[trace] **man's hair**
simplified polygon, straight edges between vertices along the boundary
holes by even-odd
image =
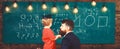
[[[66,19],[62,21],[62,24],[64,24],[70,27],[70,30],[73,30],[74,26],[74,22],[71,20]]]

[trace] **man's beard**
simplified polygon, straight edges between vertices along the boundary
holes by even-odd
[[[59,33],[62,37],[63,36],[67,33],[66,32],[61,30],[60,28]]]

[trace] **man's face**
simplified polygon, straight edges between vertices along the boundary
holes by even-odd
[[[65,24],[61,24],[61,25],[60,29],[59,34],[63,36],[66,34],[66,25]]]
[[[62,24],[61,25],[60,30],[65,33],[66,33],[67,27],[65,23],[64,23]]]

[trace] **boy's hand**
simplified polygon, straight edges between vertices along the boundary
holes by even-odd
[[[59,38],[61,38],[61,35],[56,35],[55,41],[56,40]]]
[[[61,38],[61,35],[56,35],[57,38]]]

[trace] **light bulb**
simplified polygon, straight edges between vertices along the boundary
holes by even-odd
[[[45,10],[47,9],[47,5],[45,3],[42,5],[42,9]]]
[[[92,1],[91,5],[94,6],[96,6],[96,2],[94,1]]]
[[[27,9],[30,11],[34,10],[33,9],[32,5],[29,5]]]
[[[73,11],[73,13],[76,13],[74,14],[78,13],[78,8],[74,8]]]
[[[10,8],[7,6],[6,5],[5,10],[6,12],[10,12]]]
[[[52,10],[52,13],[57,13],[58,10],[57,10],[56,6],[53,6],[51,10]]]
[[[102,12],[106,12],[107,11],[107,7],[105,6],[102,7]]]
[[[67,10],[69,9],[69,5],[67,4],[65,4],[65,8],[64,6],[65,10]]]
[[[13,5],[14,8],[17,8],[18,6],[16,2],[14,2]]]

